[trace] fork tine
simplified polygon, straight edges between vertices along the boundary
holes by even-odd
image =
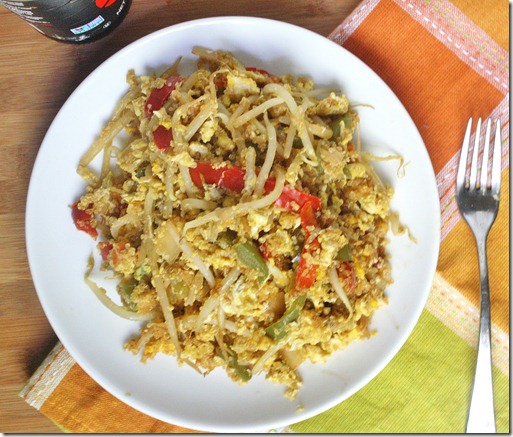
[[[501,162],[502,158],[501,147],[501,134],[500,130],[501,128],[500,124],[500,120],[497,120],[496,125],[496,129],[493,152],[492,163],[491,190],[496,193],[499,193],[501,174]]]
[[[458,169],[457,173],[456,184],[457,189],[465,188],[465,180],[467,165],[468,152],[469,150],[470,136],[472,124],[472,118],[470,118],[468,122],[461,149],[460,153],[460,157]]]
[[[483,155],[481,169],[480,189],[483,191],[487,189],[488,183],[488,172],[489,150],[490,145],[491,125],[491,118],[489,118],[487,124],[485,138]]]
[[[476,186],[477,182],[477,174],[478,162],[479,148],[481,132],[481,118],[478,119],[477,127],[475,133],[475,138],[473,150],[471,166],[469,180],[469,189],[474,190]]]

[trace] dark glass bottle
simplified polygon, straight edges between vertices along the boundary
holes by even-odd
[[[41,33],[48,37],[62,42],[75,43],[89,42],[102,37],[115,28],[127,14],[131,4],[131,0],[0,0],[0,5],[2,5],[23,19]]]

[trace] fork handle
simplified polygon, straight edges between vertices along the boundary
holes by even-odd
[[[491,337],[490,300],[488,277],[487,257],[486,250],[486,235],[479,238],[476,236],[481,284],[481,299],[479,336],[475,374],[474,384],[466,430],[469,433],[496,433],[494,409],[492,370]]]

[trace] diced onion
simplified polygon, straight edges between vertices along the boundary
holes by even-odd
[[[296,350],[289,350],[283,349],[280,353],[284,356],[289,366],[293,369],[297,369],[302,362],[303,362],[304,358],[300,351]]]
[[[155,246],[155,250],[164,260],[170,264],[174,262],[178,257],[181,252],[181,248],[172,236],[171,234],[172,230],[170,230],[170,223],[171,222],[167,221],[160,226],[156,240]]]
[[[125,214],[114,221],[110,228],[110,232],[113,238],[117,240],[121,228],[126,225],[137,225],[140,221],[139,217],[135,214]]]
[[[310,133],[320,138],[326,139],[330,139],[333,135],[333,131],[331,128],[317,124],[310,123],[308,126],[308,129]]]

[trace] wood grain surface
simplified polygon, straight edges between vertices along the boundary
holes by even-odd
[[[39,303],[30,274],[25,248],[24,219],[26,196],[32,168],[40,145],[51,122],[64,102],[81,81],[101,63],[123,47],[149,33],[174,24],[194,19],[214,16],[241,15],[271,18],[295,24],[326,36],[357,7],[360,0],[134,0],[128,16],[118,28],[98,41],[82,45],[66,44],[54,41],[40,34],[18,17],[0,5],[0,193],[1,199],[0,220],[0,321],[2,328],[0,332],[1,367],[0,380],[0,433],[60,433],[59,427],[18,397],[18,392],[58,340]]]

